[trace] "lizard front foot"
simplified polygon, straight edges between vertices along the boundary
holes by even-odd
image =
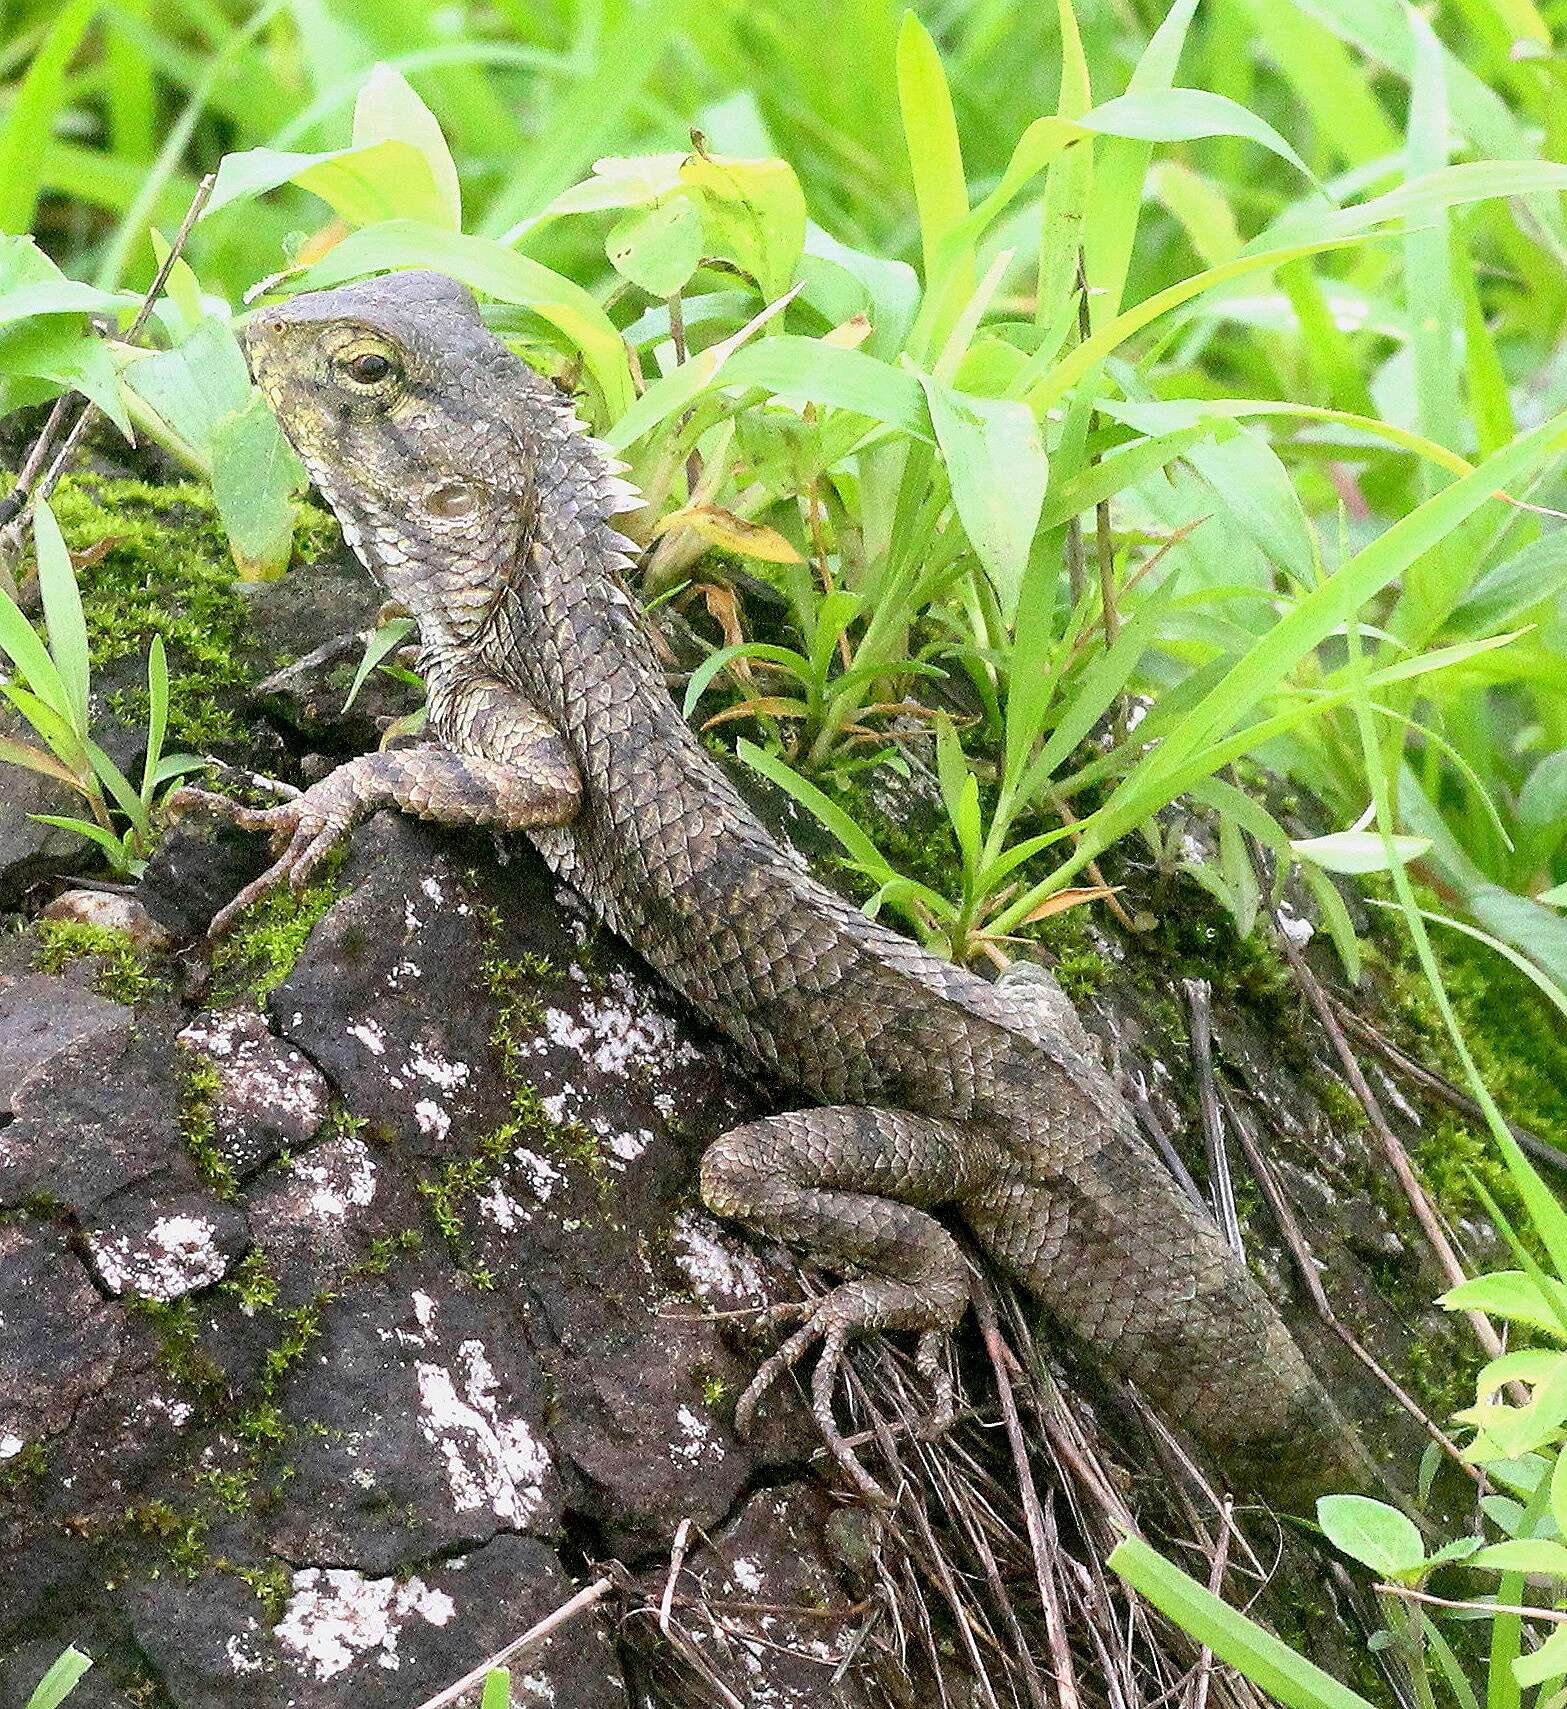
[[[250,808],[225,795],[192,787],[179,788],[169,797],[168,810],[176,816],[194,810],[227,820],[242,829],[267,833],[278,857],[266,871],[242,889],[211,921],[207,935],[210,942],[223,936],[247,907],[286,882],[297,893],[305,888],[316,871],[357,818],[358,792],[339,783],[335,772],[308,789],[265,809]]]

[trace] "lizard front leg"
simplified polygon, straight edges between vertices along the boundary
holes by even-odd
[[[962,1316],[970,1299],[966,1263],[956,1241],[927,1210],[958,1197],[970,1181],[982,1178],[992,1149],[984,1137],[949,1123],[894,1110],[833,1106],[774,1116],[735,1129],[716,1140],[703,1157],[700,1190],[708,1207],[794,1245],[849,1277],[816,1303],[775,1309],[806,1320],[761,1367],[736,1406],[736,1426],[744,1433],[764,1391],[818,1340],[823,1344],[812,1382],[812,1410],[828,1447],[855,1483],[874,1502],[886,1499],[837,1429],[832,1412],[833,1388],[850,1338],[863,1332],[894,1328],[919,1332],[917,1365],[937,1389],[939,1417],[951,1417],[951,1386],[940,1360],[941,1345]]]
[[[174,792],[168,805],[174,813],[195,810],[221,815],[244,829],[267,832],[282,849],[277,860],[214,917],[208,938],[220,937],[248,905],[286,881],[296,892],[305,886],[326,856],[363,817],[380,806],[395,806],[419,818],[447,825],[487,825],[503,829],[523,829],[568,823],[580,805],[581,779],[568,745],[538,710],[505,684],[488,676],[431,686],[432,728],[441,740],[409,748],[357,756],[305,790],[267,809],[248,808],[224,795],[187,787]]]

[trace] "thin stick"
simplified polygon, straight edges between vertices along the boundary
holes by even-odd
[[[1364,1043],[1372,1047],[1392,1067],[1418,1087],[1467,1118],[1479,1122],[1485,1114],[1476,1102],[1446,1078],[1409,1056],[1368,1021],[1329,991],[1328,998],[1341,1022]],[[1558,1169],[1567,1169],[1567,1150],[1553,1144],[1518,1124],[1508,1121],[1507,1126],[1516,1142],[1536,1159]]]
[[[1358,1099],[1422,1231],[1451,1287],[1469,1279],[1400,1141],[1393,1132],[1322,987],[1292,938],[1283,928],[1276,906],[1269,900],[1266,908],[1278,943],[1302,991],[1328,1037],[1348,1083]],[[1490,1358],[1500,1357],[1504,1347],[1489,1319],[1473,1309],[1465,1314]],[[1265,896],[1269,890],[1269,877],[1258,845],[1248,838]]]
[[[1237,1213],[1222,1120],[1218,1104],[1212,1052],[1211,989],[1207,981],[1199,979],[1183,980],[1190,1020],[1190,1046],[1196,1072],[1200,1113],[1216,1214],[1231,1250],[1243,1254],[1244,1246]]]
[[[1228,1094],[1224,1093],[1238,1136],[1255,1180],[1267,1200],[1277,1228],[1286,1244],[1317,1315],[1409,1415],[1418,1422],[1435,1443],[1478,1484],[1483,1479],[1479,1469],[1463,1461],[1458,1446],[1359,1341],[1333,1310],[1304,1236],[1274,1172]]]
[[[0,503],[0,548],[13,551],[19,546],[21,526],[36,497],[48,498],[64,471],[89,425],[98,413],[97,404],[85,399],[46,475],[34,490],[33,484],[54,439],[63,424],[71,400],[68,394],[56,402],[23,466],[15,487]],[[212,191],[215,177],[210,173],[201,180],[166,256],[159,266],[122,341],[134,345],[151,315],[154,307]]]
[[[1221,1509],[1221,1529],[1214,1552],[1208,1583],[1209,1592],[1216,1596],[1221,1593],[1228,1557],[1229,1540],[1234,1531],[1233,1516],[1233,1498],[1226,1496]],[[1197,1667],[1188,1701],[1188,1709],[1206,1709],[1213,1662],[1213,1651],[1205,1644],[1199,1654]]]
[[[603,1599],[614,1588],[615,1582],[611,1576],[606,1576],[586,1587],[527,1631],[444,1690],[420,1705],[418,1709],[447,1709],[473,1688],[482,1684],[489,1672],[508,1663],[524,1652],[539,1645],[572,1620]]]
[[[1010,1378],[1011,1356],[1002,1340],[990,1290],[978,1276],[970,1287],[974,1307],[993,1373],[1015,1471],[1019,1480],[1019,1493],[1045,1619],[1046,1634],[1061,1709],[1078,1709],[1080,1702],[1070,1650],[1066,1639],[1058,1590],[1051,1570],[1044,1516],[1035,1485]]]
[[[669,1571],[661,1600],[658,1626],[666,1641],[670,1636],[670,1612],[676,1586],[688,1547],[688,1542],[692,1521],[688,1516],[681,1519],[673,1541]]]

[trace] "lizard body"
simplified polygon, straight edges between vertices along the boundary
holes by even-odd
[[[525,829],[552,868],[709,1021],[820,1106],[751,1123],[718,1139],[702,1161],[702,1194],[713,1209],[792,1242],[846,1275],[760,1371],[738,1410],[743,1423],[765,1384],[819,1339],[812,1408],[846,1470],[873,1489],[832,1420],[833,1380],[847,1340],[864,1329],[917,1330],[921,1368],[942,1386],[939,1346],[968,1304],[965,1260],[932,1209],[953,1206],[986,1249],[1097,1357],[1135,1381],[1171,1423],[1189,1430],[1249,1486],[1294,1503],[1318,1489],[1365,1486],[1369,1465],[1247,1268],[1147,1149],[1070,1004],[1048,975],[993,984],[933,956],[843,901],[774,840],[695,738],[671,700],[625,577],[630,550],[613,518],[639,501],[560,395],[486,331],[466,290],[434,274],[412,273],[304,297],[255,315],[247,341],[255,374],[363,562],[418,623],[430,696],[430,744],[352,760],[299,797],[262,812],[189,790],[181,798],[290,840],[281,860],[224,913],[285,877],[301,884],[334,841],[368,808],[388,802],[435,820]]]

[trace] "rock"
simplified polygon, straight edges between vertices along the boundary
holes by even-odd
[[[62,1646],[51,1640],[37,1640],[24,1644],[0,1662],[0,1709],[27,1709],[33,1691],[62,1652]],[[90,1668],[71,1692],[68,1701],[72,1709],[132,1709],[131,1700],[115,1687],[98,1668]]]
[[[222,822],[191,816],[170,822],[152,855],[137,887],[136,896],[151,917],[179,944],[202,936],[214,915],[245,885],[260,875],[270,860],[265,839]]]
[[[279,580],[242,586],[249,611],[246,630],[263,664],[249,699],[298,742],[326,749],[337,755],[373,749],[389,721],[414,709],[419,701],[406,685],[373,670],[347,713],[342,708],[364,653],[365,637],[373,631],[382,596],[366,572],[347,554],[302,567]]]
[[[488,1004],[480,1000],[486,951],[478,892],[439,840],[404,820],[381,813],[355,836],[343,879],[350,892],[318,925],[293,973],[273,992],[269,1005],[276,1029],[318,1063],[371,1135],[405,1145],[420,1155],[439,1157],[506,1119],[508,1100],[490,1040],[494,1019]]]
[[[353,1569],[307,1565],[291,1571],[280,1618],[270,1625],[255,1593],[239,1580],[216,1575],[197,1597],[186,1584],[164,1578],[138,1587],[134,1597],[133,1631],[176,1709],[324,1709],[350,1701],[359,1709],[405,1709],[461,1677],[565,1601],[575,1591],[549,1548],[528,1538],[503,1537],[460,1558],[432,1562],[404,1575],[373,1575]],[[624,1709],[627,1701],[608,1624],[593,1613],[570,1623],[513,1669],[512,1700],[518,1709]]]
[[[76,888],[54,898],[41,912],[45,918],[79,923],[122,934],[142,954],[158,953],[168,948],[171,941],[170,935],[135,897],[113,892]]]
[[[120,1195],[111,1201],[100,1218],[84,1234],[87,1259],[99,1283],[108,1293],[167,1303],[219,1281],[230,1272],[250,1243],[250,1230],[244,1215],[208,1191],[165,1196]]]
[[[79,1036],[27,1072],[10,1094],[15,1120],[5,1129],[0,1154],[0,1207],[42,1197],[81,1215],[90,1215],[127,1188],[154,1181],[164,1190],[193,1189],[200,1183],[184,1144],[180,1121],[180,1058],[169,1016],[145,1008],[136,1025],[110,1026]]]
[[[123,1342],[117,1313],[100,1298],[59,1230],[44,1225],[0,1224],[0,1469],[30,1445],[45,1444],[69,1427],[84,1398],[102,1388],[113,1371]]]
[[[15,1112],[15,1099],[28,1075],[68,1047],[125,1033],[131,1024],[131,1010],[54,976],[28,974],[13,976],[0,974],[0,1110]]]
[[[249,1200],[249,1213],[256,1244],[265,1255],[283,1307],[297,1307],[337,1288],[351,1273],[382,1261],[376,1254],[410,1248],[422,1239],[423,1212],[418,1195],[404,1174],[355,1134],[327,1140],[264,1177]]]
[[[315,1137],[326,1117],[330,1092],[325,1078],[302,1053],[274,1037],[261,1016],[250,1010],[233,1009],[200,1013],[177,1035],[180,1045],[207,1058],[216,1074],[217,1090],[213,1100],[214,1145],[230,1168],[243,1180],[284,1150],[299,1150]]]
[[[99,857],[91,844],[77,834],[42,822],[34,815],[80,816],[81,798],[63,783],[23,766],[4,766],[5,811],[0,814],[0,908],[14,907],[30,889],[49,879],[91,867]],[[0,708],[0,739],[25,742],[34,747],[41,745],[20,715],[7,706]]]
[[[268,1530],[276,1553],[295,1561],[350,1563],[381,1574],[445,1551],[482,1544],[505,1531],[549,1537],[559,1533],[563,1512],[561,1483],[549,1439],[545,1384],[510,1303],[433,1264],[418,1264],[348,1286],[322,1306],[318,1333],[279,1398],[283,1414],[301,1433]]]

